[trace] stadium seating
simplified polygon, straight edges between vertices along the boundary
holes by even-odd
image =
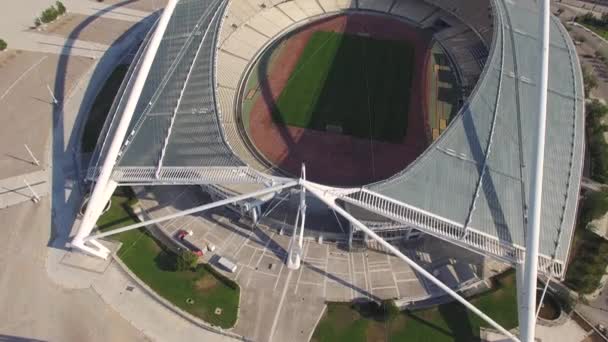
[[[491,10],[488,0],[424,0],[450,13],[473,28],[477,33],[481,35],[484,43],[488,47],[490,46],[492,38],[492,32],[493,20],[491,16]]]
[[[323,9],[320,7],[316,1],[304,0],[294,0],[299,7],[310,17],[320,15],[324,13]]]
[[[393,0],[359,0],[358,3],[359,9],[373,10],[376,11],[387,13],[389,12],[393,2]]]
[[[267,170],[241,139],[239,128],[235,121],[234,103],[241,78],[247,67],[259,51],[275,37],[295,24],[303,22],[309,18],[325,14],[356,8],[384,12],[401,17],[421,27],[435,30],[435,39],[440,42],[455,65],[464,89],[471,89],[476,83],[485,62],[492,36],[492,21],[487,0],[297,0],[231,0],[226,11],[218,42],[219,49],[216,60],[216,80],[218,84],[218,102],[221,114],[221,121],[229,144],[241,158],[255,168]]]
[[[399,16],[403,17],[417,24],[421,23],[437,11],[436,7],[419,0],[397,0],[390,13]]]
[[[294,22],[298,22],[303,20],[307,18],[307,14],[293,1],[289,1],[287,2],[281,3],[278,7],[281,11],[291,18]]]

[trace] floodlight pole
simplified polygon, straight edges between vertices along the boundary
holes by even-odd
[[[537,93],[538,103],[536,142],[531,162],[530,181],[530,187],[526,241],[525,262],[523,266],[523,288],[518,289],[523,292],[519,321],[521,341],[526,342],[534,342],[536,318],[536,296],[539,242],[541,225],[541,217],[545,143],[548,78],[550,23],[550,5],[549,0],[541,0],[539,11],[539,38],[541,38],[540,46],[539,73]]]
[[[40,166],[40,164],[39,160],[35,157],[33,153],[30,149],[27,144],[24,144],[25,148],[30,156],[32,160],[33,164],[37,165],[35,166]]]
[[[54,93],[48,83],[46,84],[47,90],[48,90],[50,94],[52,99],[52,103],[55,105],[58,105],[59,103],[59,102],[55,96]]]
[[[72,246],[88,253],[106,259],[109,254],[109,250],[94,240],[85,241],[95,226],[97,220],[117,185],[111,178],[112,172],[138,102],[157,52],[178,0],[169,0],[163,12],[142,58],[140,69],[137,75],[123,111],[120,115],[120,119],[102,165],[78,231],[71,243]],[[95,246],[85,245],[85,242]]]

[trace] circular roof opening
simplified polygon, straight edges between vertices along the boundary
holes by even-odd
[[[253,63],[243,84],[239,106],[242,129],[257,155],[267,163],[291,175],[298,175],[302,163],[306,163],[308,179],[332,186],[358,186],[385,179],[404,169],[419,156],[446,127],[458,110],[459,87],[448,59],[440,46],[432,40],[432,31],[418,28],[392,16],[357,12],[320,19],[287,33],[268,46]]]

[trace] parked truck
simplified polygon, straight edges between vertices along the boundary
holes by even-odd
[[[233,273],[237,270],[237,266],[236,263],[225,257],[220,257],[218,261],[219,264],[227,270]]]

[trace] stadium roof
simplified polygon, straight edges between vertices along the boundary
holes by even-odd
[[[489,56],[479,82],[461,111],[440,138],[408,168],[390,179],[358,189],[334,191],[342,200],[398,221],[409,223],[425,232],[466,247],[514,263],[523,262],[529,178],[528,166],[534,142],[534,116],[537,109],[535,95],[539,47],[537,9],[534,1],[491,0],[494,12],[494,37]],[[181,0],[176,7],[156,56],[112,177],[120,183],[179,184],[206,183],[261,183],[271,178],[251,169],[232,152],[223,135],[215,97],[215,64],[216,42],[227,1],[221,0]],[[584,102],[581,71],[573,44],[564,28],[557,19],[552,18],[551,32],[547,135],[540,255],[540,270],[562,277],[574,226],[583,158]],[[107,122],[93,159],[91,178],[111,136],[124,102],[121,95],[113,106],[113,119]],[[129,94],[133,74],[137,74],[139,57],[135,58],[119,94]],[[146,39],[139,53],[146,49]]]

